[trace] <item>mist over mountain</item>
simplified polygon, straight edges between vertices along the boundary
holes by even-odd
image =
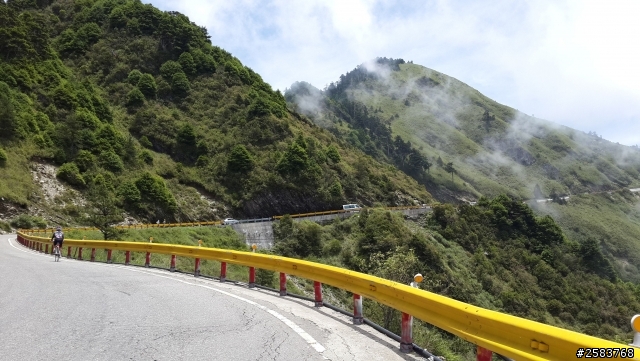
[[[596,237],[621,274],[632,279],[640,279],[638,271],[632,264],[640,260],[640,219],[637,196],[627,190],[640,185],[640,151],[636,148],[613,143],[593,133],[589,134],[525,114],[494,101],[462,82],[439,72],[401,59],[378,58],[356,67],[322,90],[304,82],[294,83],[284,94],[290,108],[306,116],[352,146],[383,162],[392,164],[413,177],[441,202],[476,202],[481,196],[492,197],[503,194],[525,201],[541,213],[554,216],[568,235],[577,240]],[[534,198],[555,199],[554,203],[535,202]]]

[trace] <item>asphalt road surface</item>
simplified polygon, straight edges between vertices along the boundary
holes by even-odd
[[[2,235],[0,242],[0,359],[5,360],[316,360],[406,360],[420,357],[399,353],[397,343],[366,326],[352,326],[350,318],[325,308],[314,308],[311,303],[288,297],[283,298],[269,292],[158,270],[63,259],[57,264],[51,256],[28,250],[15,241],[15,235]]]

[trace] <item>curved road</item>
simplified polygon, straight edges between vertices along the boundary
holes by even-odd
[[[28,250],[15,241],[15,235],[5,235],[0,237],[0,353],[3,359],[48,360],[313,360],[407,360],[419,357],[399,353],[397,344],[367,326],[352,326],[349,318],[326,308],[315,309],[311,303],[291,298],[282,298],[272,293],[164,271],[63,259],[57,264],[52,257]]]

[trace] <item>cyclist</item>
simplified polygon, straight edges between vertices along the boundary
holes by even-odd
[[[60,251],[62,248],[62,244],[64,240],[64,234],[62,231],[61,227],[58,226],[52,236],[51,240],[55,249],[56,245],[58,246]]]

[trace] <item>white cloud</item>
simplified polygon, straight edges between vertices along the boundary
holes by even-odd
[[[626,144],[640,143],[640,39],[640,0],[599,1],[583,0],[551,0],[534,2],[441,0],[421,1],[343,0],[310,0],[293,2],[281,0],[262,1],[252,0],[218,1],[189,0],[181,2],[159,0],[151,2],[164,10],[175,10],[185,13],[195,22],[208,28],[214,44],[223,47],[259,73],[276,88],[283,89],[296,81],[306,81],[321,88],[356,66],[378,56],[403,58],[455,77],[500,102],[530,114],[585,131],[596,131],[608,139]]]

